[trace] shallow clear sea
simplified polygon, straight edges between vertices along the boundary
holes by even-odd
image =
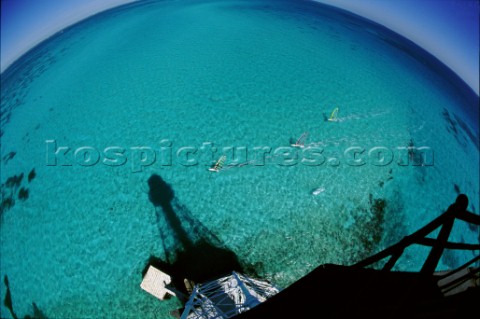
[[[141,274],[150,256],[164,258],[178,243],[156,214],[163,211],[150,202],[148,179],[156,173],[174,190],[172,205],[236,255],[242,266],[284,288],[325,262],[349,265],[382,249],[426,224],[453,203],[458,193],[469,195],[471,212],[479,213],[478,97],[446,67],[412,43],[382,27],[341,11],[310,2],[229,0],[225,1],[146,1],[117,8],[92,17],[58,33],[23,56],[1,75],[1,163],[2,203],[1,228],[1,277],[8,276],[14,308],[19,317],[32,313],[32,301],[48,318],[168,318],[169,311],[182,306],[176,298],[161,302],[140,289]],[[414,247],[408,250],[395,269],[417,271],[426,255],[424,249]],[[478,229],[457,223],[451,239],[469,243],[479,242]],[[457,267],[474,255],[446,253],[438,269]],[[223,170],[211,173],[206,168],[223,154],[228,157]],[[307,131],[304,149],[289,146]],[[404,149],[410,145],[424,151],[410,155]],[[326,121],[336,107],[338,111],[336,121]],[[2,304],[1,317],[11,316]],[[7,291],[2,283],[1,300]]]

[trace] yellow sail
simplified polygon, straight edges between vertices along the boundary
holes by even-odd
[[[329,121],[337,121],[337,116],[339,109],[337,108],[335,108],[332,112],[328,120]]]

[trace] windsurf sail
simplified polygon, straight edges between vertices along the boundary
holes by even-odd
[[[219,159],[213,167],[209,168],[210,171],[214,171],[216,172],[220,171],[223,167],[226,160],[226,156],[224,155],[219,158]]]
[[[296,144],[292,144],[291,146],[296,147],[304,147],[305,142],[308,136],[308,132],[304,132],[295,143]]]
[[[338,119],[337,120],[337,116],[339,109],[337,108],[335,108],[332,112],[329,118],[328,117],[328,121],[337,121]]]

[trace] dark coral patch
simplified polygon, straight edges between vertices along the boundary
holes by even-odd
[[[9,177],[5,183],[5,186],[9,188],[15,188],[19,186],[23,179],[24,174],[22,173],[19,175],[15,175],[11,177]]]
[[[18,198],[23,201],[27,199],[28,199],[29,195],[29,190],[25,188],[22,187],[19,191],[18,194]]]
[[[382,239],[385,226],[384,226],[387,203],[385,199],[380,198],[378,199],[374,199],[371,193],[369,197],[370,208],[359,207],[354,216],[357,231],[355,232],[355,236],[357,237],[362,248],[362,252],[354,259],[363,259],[375,252]]]
[[[36,177],[36,173],[34,168],[33,168],[28,175],[28,182],[30,182]]]
[[[2,213],[7,210],[13,207],[15,203],[15,201],[10,197],[6,197],[5,199],[4,197],[0,205],[0,213]]]
[[[454,184],[454,189],[457,194],[460,194],[461,193],[460,188],[457,184]]]
[[[442,112],[442,115],[447,123],[447,129],[448,131],[456,136],[458,134],[457,125],[456,121],[451,117],[449,111],[444,108]]]
[[[5,212],[13,207],[17,198],[21,201],[26,201],[29,197],[29,190],[25,187],[21,187],[24,179],[25,174],[22,173],[18,175],[14,175],[10,177],[2,184],[0,189],[1,193],[0,214],[1,216]],[[36,175],[34,167],[30,172],[25,179],[26,179],[30,182],[36,177]]]
[[[480,143],[478,134],[475,134],[463,120],[455,114],[454,115],[454,116],[457,122],[461,128],[463,130],[470,140],[476,147],[478,150],[480,147]]]
[[[480,226],[469,223],[467,224],[470,230],[477,233],[480,233]]]
[[[374,226],[374,230],[372,236],[373,243],[371,244],[375,245],[379,244],[381,240],[383,232],[383,226],[385,219],[385,215],[386,201],[383,199],[375,199],[371,205],[371,212],[373,213],[372,220],[372,225]]]
[[[2,159],[5,165],[6,164],[10,161],[10,160],[14,158],[16,154],[17,153],[12,151],[5,155]]]

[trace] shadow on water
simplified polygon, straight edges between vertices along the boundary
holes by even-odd
[[[16,312],[14,311],[9,280],[7,275],[5,275],[4,278],[4,283],[6,287],[6,292],[4,300],[4,305],[9,311],[13,319],[14,318],[15,319],[22,318],[17,316]],[[28,314],[23,317],[25,319],[37,318],[38,319],[47,319],[47,317],[38,307],[35,302],[32,302],[33,313],[32,317]]]
[[[154,266],[168,273],[172,278],[176,287],[182,288],[184,278],[198,282],[202,282],[217,278],[235,271],[244,272],[237,257],[232,251],[226,248],[222,241],[199,221],[192,217],[190,211],[176,200],[174,192],[170,185],[163,180],[159,175],[154,174],[148,179],[149,193],[149,199],[155,208],[156,217],[161,239],[165,252],[165,258],[151,256],[143,272],[143,276],[150,265]]]

